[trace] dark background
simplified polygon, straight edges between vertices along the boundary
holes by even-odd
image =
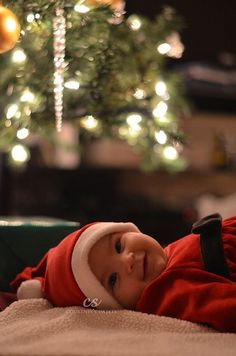
[[[132,13],[136,13],[144,15],[154,19],[164,5],[170,5],[184,18],[185,28],[182,33],[182,39],[185,46],[185,52],[181,61],[206,61],[217,64],[222,62],[222,54],[227,53],[236,56],[236,1],[232,0],[221,1],[217,0],[168,0],[164,1],[160,0],[128,0],[126,3],[126,10],[128,14]],[[236,63],[234,56],[234,65]]]
[[[191,0],[187,1],[179,0],[152,0],[138,1],[127,0],[126,5],[127,15],[135,13],[143,15],[153,19],[159,14],[164,5],[168,5],[174,8],[177,12],[183,18],[184,28],[181,33],[181,39],[185,47],[185,50],[181,59],[169,61],[169,66],[181,71],[185,78],[186,94],[189,98],[194,108],[206,111],[236,112],[236,77],[235,73],[236,63],[236,1],[232,0],[227,0],[223,2],[218,0],[203,0],[195,1]],[[223,85],[210,82],[206,82],[194,80],[187,75],[187,71],[194,63],[217,71],[224,75],[231,72],[234,76],[234,82],[229,85]]]

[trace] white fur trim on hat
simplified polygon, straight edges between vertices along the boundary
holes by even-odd
[[[101,309],[124,309],[108,292],[98,280],[92,271],[90,267],[88,262],[88,258],[89,252],[94,244],[101,238],[109,234],[120,232],[139,232],[139,229],[132,223],[124,223],[120,222],[116,223],[112,222],[102,222],[100,223],[96,223],[90,226],[81,234],[76,243],[73,250],[71,262],[72,271],[75,279],[79,287],[86,297],[92,300],[95,298],[101,299],[101,303],[98,308]]]

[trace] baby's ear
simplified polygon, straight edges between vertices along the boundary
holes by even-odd
[[[42,298],[43,298],[43,295],[41,287],[41,283],[40,281],[35,279],[31,279],[23,282],[21,284],[17,290],[17,296],[18,300],[23,299]]]

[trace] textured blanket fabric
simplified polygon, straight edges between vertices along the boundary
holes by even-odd
[[[95,355],[108,356],[118,355],[127,356],[151,355],[180,356],[190,355],[199,356],[211,355],[218,356],[235,356],[236,348],[236,334],[217,333],[211,329],[192,323],[175,319],[129,311],[100,311],[90,310],[79,307],[53,308],[46,300],[40,299],[16,301],[0,313],[0,355],[53,355],[60,356],[64,355],[91,356]]]

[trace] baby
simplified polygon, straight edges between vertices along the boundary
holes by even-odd
[[[169,245],[163,249],[157,241],[151,237],[142,233],[135,224],[129,223],[101,222],[90,224],[66,237],[60,244],[49,250],[36,267],[27,267],[19,274],[11,284],[13,288],[17,290],[18,299],[41,297],[47,298],[54,306],[68,306],[75,305],[87,307],[96,307],[103,310],[118,309],[128,309],[177,318],[194,322],[204,323],[221,331],[236,332],[236,217],[225,220],[222,225],[219,215],[213,215],[197,224],[193,233]],[[210,251],[208,255],[205,240],[210,241]],[[216,236],[217,243],[215,248],[212,237]],[[218,259],[216,265],[214,260],[215,256]],[[211,253],[215,249],[215,255]]]

